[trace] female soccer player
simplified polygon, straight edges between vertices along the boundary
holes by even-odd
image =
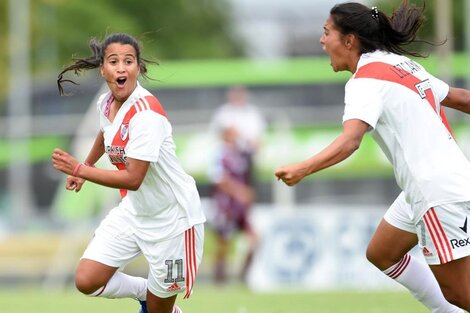
[[[375,7],[371,9],[358,3],[346,3],[333,6],[324,26],[324,32],[319,41],[330,58],[333,71],[351,71],[352,76],[345,86],[345,106],[343,118],[343,131],[331,144],[314,156],[300,163],[282,166],[275,171],[276,177],[288,185],[293,186],[309,175],[345,160],[358,148],[365,133],[369,132],[393,165],[396,181],[403,191],[386,213],[369,244],[366,257],[387,275],[408,288],[412,294],[434,312],[462,312],[457,308],[447,303],[445,299],[465,310],[470,310],[470,241],[467,226],[467,216],[470,212],[470,164],[455,142],[440,104],[470,113],[470,91],[452,87],[431,75],[420,65],[404,55],[419,56],[406,48],[413,42],[424,19],[424,7],[412,6],[405,0],[390,18]],[[432,272],[407,252],[418,243]]]
[[[201,261],[203,252],[204,217],[194,179],[183,170],[175,154],[175,145],[172,138],[172,128],[162,107],[156,97],[138,83],[138,74],[147,75],[146,59],[142,59],[138,42],[130,35],[119,33],[110,35],[101,42],[90,40],[91,57],[76,60],[59,74],[58,81],[59,90],[62,95],[63,73],[73,70],[76,74],[82,70],[98,68],[110,91],[101,96],[97,104],[101,128],[83,164],[61,149],[55,149],[52,155],[53,167],[67,174],[66,189],[79,192],[85,180],[120,190],[121,202],[102,221],[76,268],[75,280],[77,289],[86,295],[113,298],[129,297],[138,299],[142,305],[140,312],[159,313],[177,313],[182,311],[175,305],[177,294],[183,292],[186,299],[190,296],[198,267]],[[127,275],[117,270],[142,253],[149,264],[149,274],[147,279]],[[117,170],[98,169],[93,166],[105,152]]]

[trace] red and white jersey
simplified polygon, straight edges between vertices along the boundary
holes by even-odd
[[[382,51],[376,51],[371,53],[363,54],[359,60],[357,70],[345,86],[345,108],[343,120],[358,119],[370,125],[370,133],[392,164],[397,182],[406,195],[406,199],[413,209],[413,220],[417,221],[430,208],[437,205],[470,200],[470,164],[454,140],[440,103],[448,95],[449,85],[431,75],[420,65],[406,57]]]
[[[125,168],[127,157],[150,162],[148,171],[139,189],[135,191],[121,190],[122,202],[118,205],[123,214],[129,215],[129,222],[135,234],[144,240],[155,241],[170,238],[185,231],[196,224],[202,223],[206,220],[201,207],[199,196],[194,179],[184,171],[175,153],[175,146],[172,136],[172,128],[162,107],[156,97],[138,84],[136,88],[117,113],[112,123],[108,120],[109,110],[113,95],[109,92],[101,96],[98,102],[98,109],[100,117],[100,126],[104,136],[105,151],[109,157],[111,163],[121,170]]]

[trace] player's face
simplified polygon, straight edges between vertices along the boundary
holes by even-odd
[[[137,86],[137,80],[140,70],[135,50],[133,46],[127,44],[113,43],[108,45],[104,52],[103,63],[101,67],[101,73],[116,100],[122,103],[128,98]]]
[[[335,72],[349,70],[348,61],[349,63],[349,51],[347,48],[346,40],[345,36],[341,34],[334,24],[333,20],[330,15],[326,21],[324,25],[324,32],[320,38],[320,43],[323,47],[323,50],[330,56],[331,66]]]

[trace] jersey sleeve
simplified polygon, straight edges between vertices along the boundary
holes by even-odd
[[[158,160],[161,146],[165,139],[169,136],[171,136],[171,128],[166,117],[152,111],[145,111],[138,113],[130,120],[129,127],[129,141],[126,147],[126,155],[131,158],[151,162],[155,162]]]
[[[431,84],[439,102],[442,102],[448,94],[449,90],[449,85],[443,81],[431,75],[430,74],[430,78]]]
[[[379,96],[379,91],[369,79],[359,78],[361,79],[352,79],[347,82],[345,89],[345,107],[343,117],[343,123],[348,120],[354,119],[358,119],[363,121],[374,129],[381,114],[383,106]]]

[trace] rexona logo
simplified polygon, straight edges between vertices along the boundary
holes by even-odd
[[[465,238],[467,239],[451,239],[450,241],[453,249],[458,248],[464,247],[468,245],[470,245],[470,238]]]
[[[467,221],[468,217],[466,217],[464,224],[462,227],[458,227],[464,232],[467,233]]]
[[[470,238],[465,238],[467,239],[451,239],[450,241],[453,249],[468,246],[466,245],[470,245]],[[467,233],[467,227],[468,217],[466,217],[464,222],[463,226],[459,226],[459,227],[463,232]]]

